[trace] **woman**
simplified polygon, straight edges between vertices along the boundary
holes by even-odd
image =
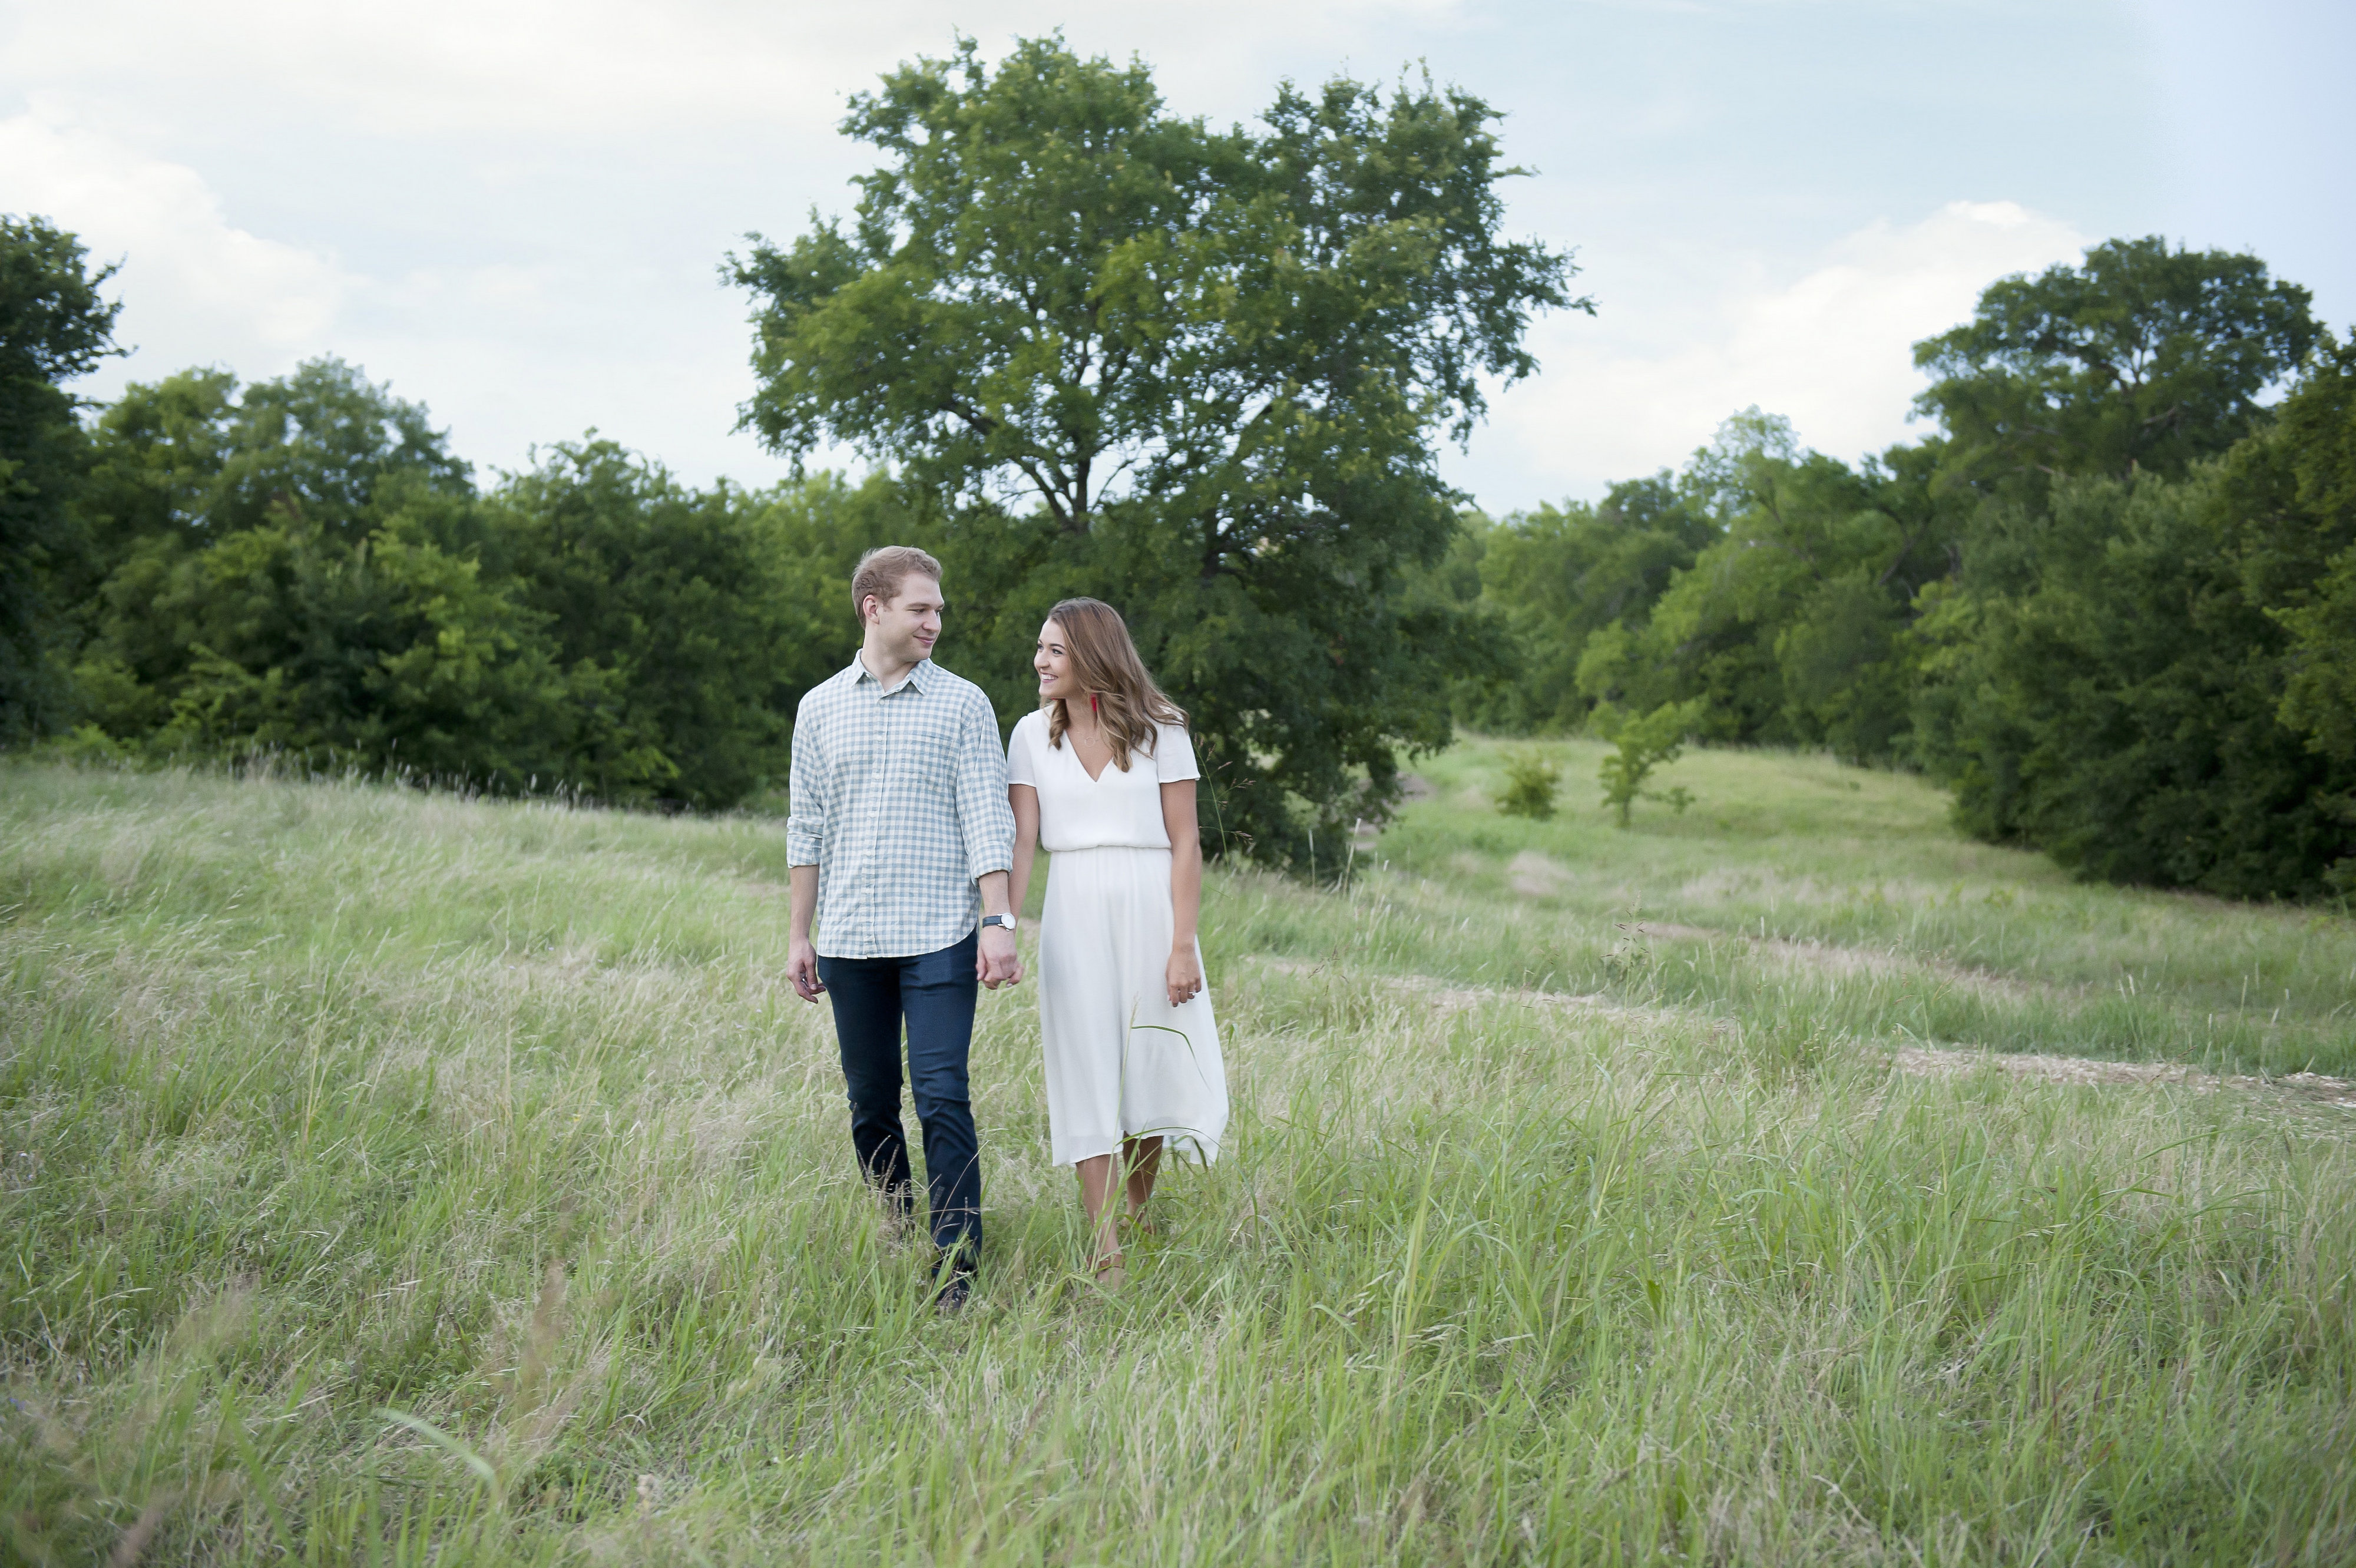
[[[1164,1146],[1213,1160],[1228,1115],[1224,1071],[1196,936],[1203,865],[1195,812],[1196,765],[1182,712],[1153,684],[1118,612],[1093,598],[1059,603],[1043,626],[1034,660],[1043,707],[1017,723],[1009,747],[1010,799],[1016,824],[1012,903],[1021,910],[1037,846],[1054,856],[1039,943],[1042,1031],[1054,1160],[1076,1165],[1091,1230],[1090,1264],[1099,1283],[1116,1289],[1125,1276],[1114,1189],[1125,1187],[1127,1213],[1134,1221],[1149,1201]]]

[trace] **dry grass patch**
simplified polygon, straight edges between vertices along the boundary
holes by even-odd
[[[1968,1049],[1910,1045],[1899,1047],[1892,1058],[1901,1069],[1914,1075],[1945,1079],[1988,1071],[2030,1081],[2066,1085],[2183,1088],[2199,1094],[2231,1089],[2259,1096],[2273,1102],[2356,1111],[2356,1081],[2308,1072],[2280,1076],[2218,1075],[2179,1064],[2119,1061],[2036,1054],[2007,1054]]]
[[[1743,953],[1773,968],[1833,978],[1926,978],[1993,998],[2018,1000],[2057,993],[2054,987],[1904,951],[1751,935],[1670,922],[1647,919],[1621,923],[1617,929],[1633,937],[1709,943],[1740,944]]]
[[[1549,856],[1535,851],[1525,851],[1513,857],[1507,866],[1508,882],[1514,891],[1526,897],[1540,898],[1556,896],[1573,879],[1569,869]]]

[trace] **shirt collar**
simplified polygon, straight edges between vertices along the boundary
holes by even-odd
[[[918,662],[903,680],[900,686],[891,689],[895,692],[905,687],[914,687],[920,694],[925,692],[930,682],[936,667],[928,657]],[[883,690],[882,683],[865,665],[858,651],[854,650],[850,668],[855,690],[862,684],[874,687],[878,697],[891,694]]]

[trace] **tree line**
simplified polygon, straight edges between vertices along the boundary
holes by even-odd
[[[488,489],[479,488],[421,408],[330,359],[241,388],[228,373],[197,370],[130,389],[87,424],[70,514],[38,564],[44,622],[19,638],[8,717],[17,737],[48,729],[82,753],[145,757],[224,757],[269,748],[330,771],[351,768],[515,793],[565,790],[614,803],[725,809],[783,774],[792,700],[851,657],[850,574],[865,542],[897,532],[897,506],[886,485],[853,486],[829,475],[757,494],[725,483],[698,490],[608,440],[561,443]]]
[[[1502,233],[1505,163],[1487,103],[1430,81],[1280,88],[1255,131],[1171,114],[1143,65],[1079,59],[1051,37],[986,66],[972,48],[902,67],[852,102],[843,129],[879,151],[851,216],[728,259],[755,307],[756,392],[743,422],[779,455],[848,444],[873,464],[866,481],[811,474],[766,489],[683,485],[656,462],[590,435],[480,484],[422,408],[333,359],[261,383],[192,369],[89,408],[66,389],[110,350],[115,306],[75,238],[33,217],[0,226],[0,736],[131,756],[212,756],[267,746],[363,771],[706,810],[734,806],[781,779],[795,701],[851,657],[850,569],[872,543],[917,542],[945,559],[952,605],[940,657],[987,688],[1009,722],[1030,705],[1030,640],[1046,607],[1076,591],[1117,601],[1203,741],[1206,843],[1281,862],[1399,798],[1399,759],[1467,727],[1828,747],[1855,761],[1923,769],[1952,788],[1971,832],[2045,848],[2085,875],[2252,897],[2347,894],[2356,859],[2356,360],[2255,258],[2126,240],[1987,292],[1972,321],[1918,347],[1935,434],[1855,465],[1801,449],[1787,422],[1748,410],[1684,467],[1492,523],[1438,478],[1436,451],[1483,417],[1484,387],[1531,372],[1525,329],[1537,311],[1580,308],[1568,256]]]
[[[1933,381],[1916,406],[1939,430],[1854,466],[1800,447],[1788,423],[1753,409],[1733,417],[1684,468],[1614,485],[1601,502],[1468,521],[1445,570],[1451,594],[1504,618],[1519,658],[1511,677],[1460,684],[1462,722],[1501,731],[1585,730],[1683,704],[1703,739],[1826,747],[1854,762],[1920,768],[1954,790],[1959,823],[1980,838],[2037,846],[2084,875],[2248,897],[2356,893],[2356,349],[2319,328],[2305,289],[2272,279],[2258,259],[2143,239],[2095,245],[2082,263],[1993,285],[1969,321],[1915,348]]]
[[[1052,38],[1024,42],[993,70],[972,48],[903,67],[853,102],[844,129],[880,149],[852,220],[729,259],[755,306],[757,391],[744,422],[779,454],[849,443],[874,463],[865,483],[816,476],[766,491],[683,487],[653,464],[597,440],[556,446],[530,470],[479,489],[420,409],[331,360],[242,389],[221,371],[186,371],[76,420],[55,372],[21,378],[61,453],[38,542],[41,610],[16,628],[27,674],[8,694],[16,734],[66,731],[91,745],[180,756],[271,745],[355,766],[520,790],[558,781],[603,800],[723,807],[779,779],[795,699],[851,657],[848,571],[867,544],[916,542],[945,560],[951,607],[939,657],[985,685],[1009,721],[1033,703],[1032,642],[1045,608],[1078,591],[1115,599],[1202,740],[1207,842],[1282,862],[1398,798],[1398,753],[1448,741],[1451,680],[1501,664],[1480,612],[1430,592],[1425,578],[1457,532],[1457,499],[1433,470],[1436,439],[1479,418],[1484,381],[1532,370],[1521,336],[1533,310],[1572,306],[1566,258],[1502,236],[1496,114],[1477,98],[1426,81],[1280,90],[1255,133],[1170,114],[1144,66],[1080,59]],[[72,239],[34,220],[10,229],[12,247],[47,258],[46,298],[82,323],[83,361],[102,351],[112,315]],[[42,331],[31,310],[6,329]]]

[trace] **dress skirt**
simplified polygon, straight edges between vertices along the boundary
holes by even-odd
[[[1224,1069],[1208,988],[1178,1008],[1168,1003],[1166,968],[1173,934],[1169,849],[1098,847],[1052,854],[1040,939],[1040,1008],[1053,1160],[1066,1165],[1117,1152],[1125,1137],[1163,1136],[1170,1151],[1207,1161],[1215,1159],[1229,1112]]]

